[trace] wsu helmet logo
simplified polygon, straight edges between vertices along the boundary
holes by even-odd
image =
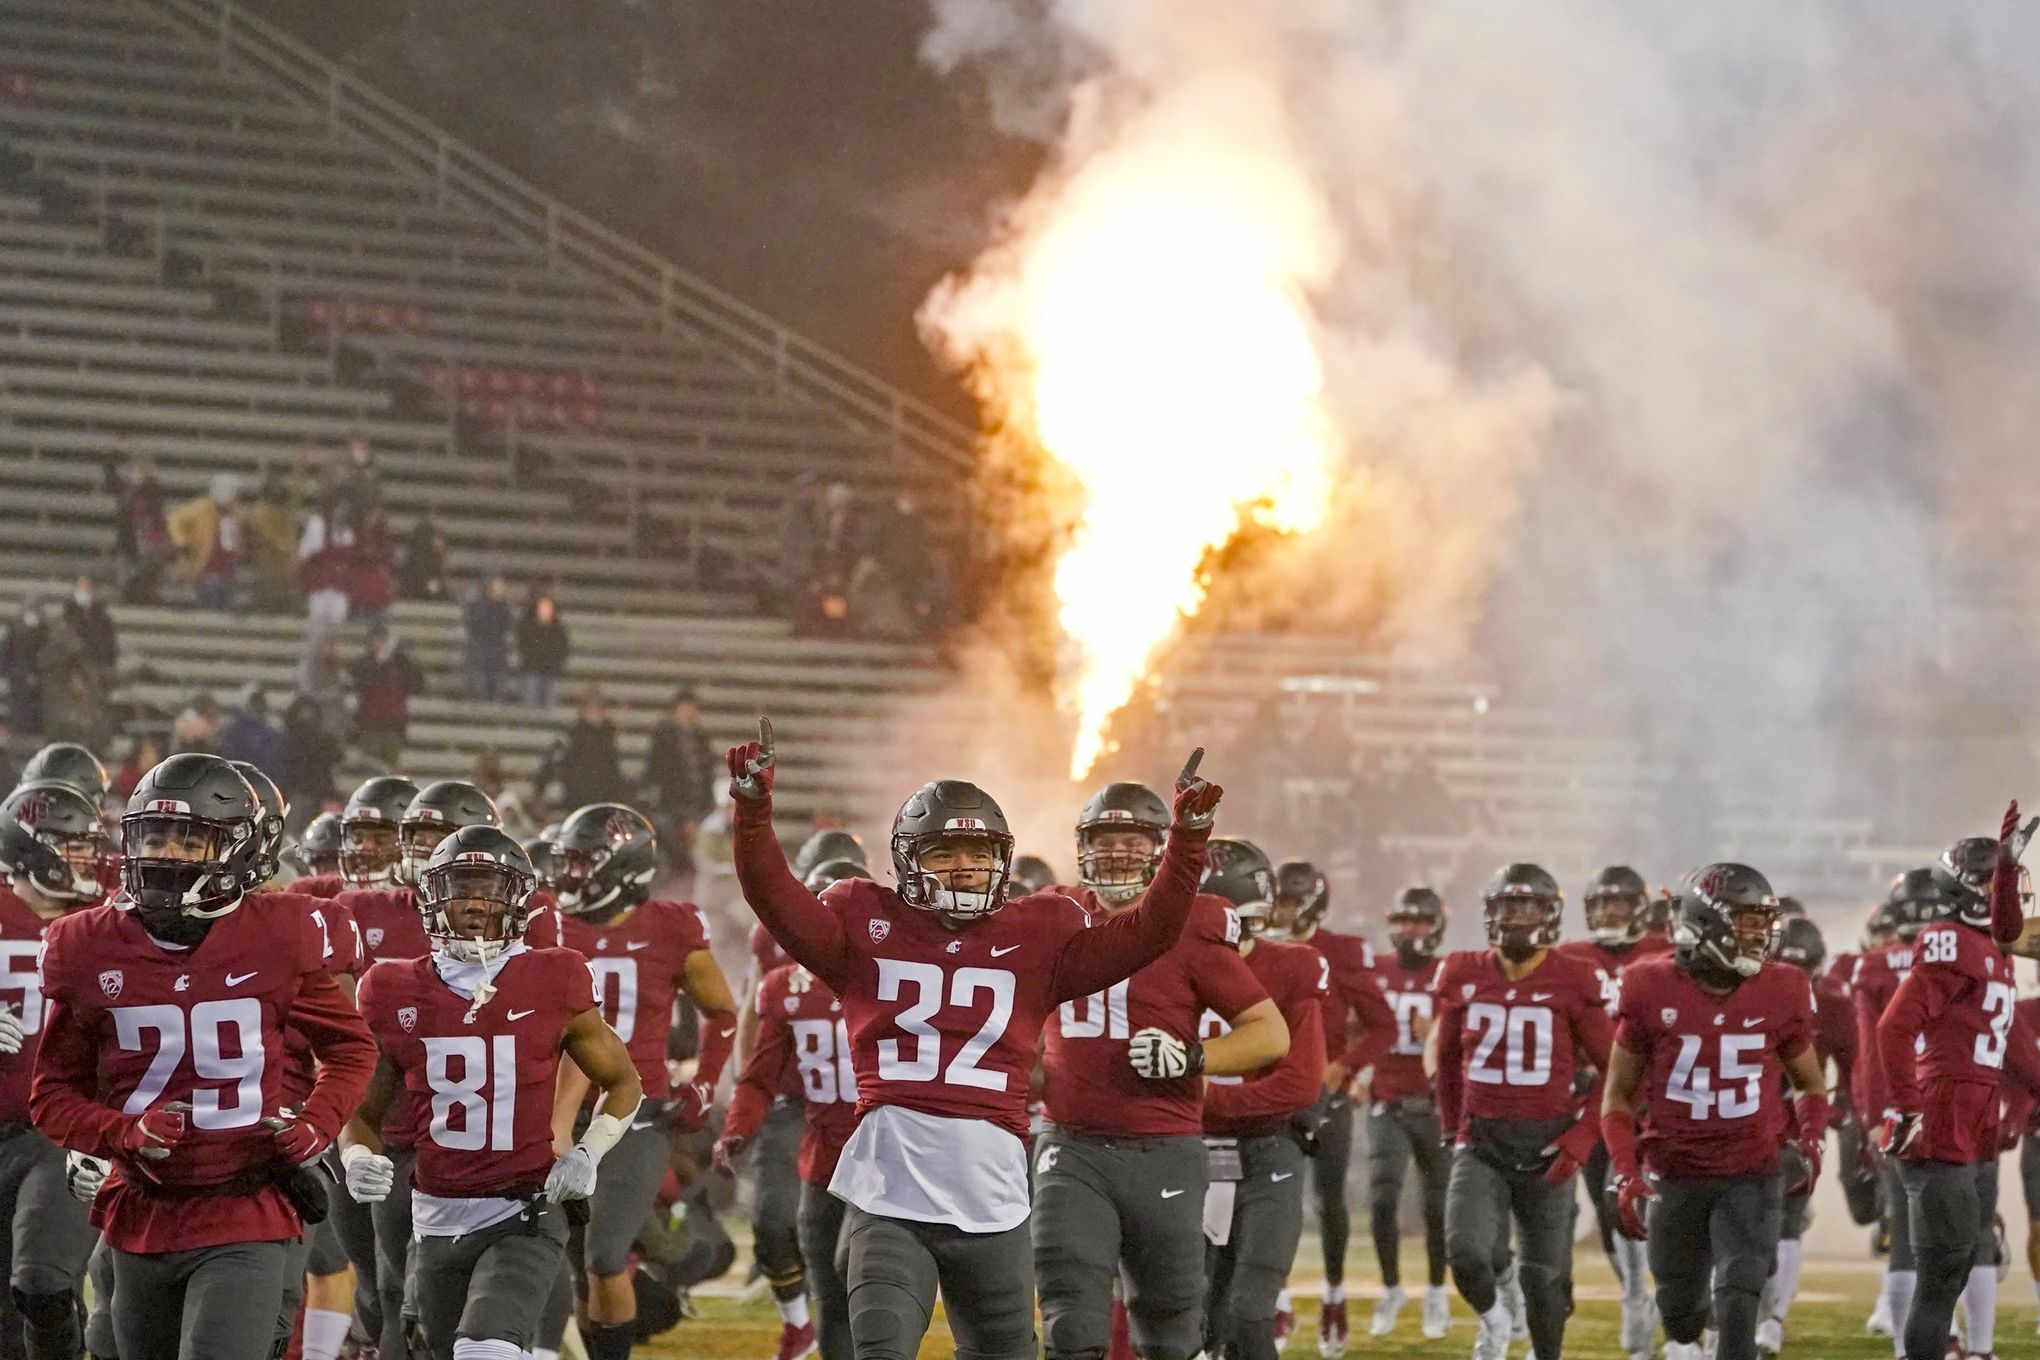
[[[54,798],[46,791],[38,790],[25,795],[18,804],[15,818],[24,829],[34,832],[49,816],[54,807]]]
[[[605,840],[610,847],[614,848],[623,846],[632,838],[638,824],[635,818],[622,809],[610,812],[604,824],[603,835]]]

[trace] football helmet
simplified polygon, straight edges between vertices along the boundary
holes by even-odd
[[[528,924],[531,895],[537,883],[524,847],[497,826],[471,825],[458,828],[439,840],[419,872],[417,905],[434,951],[456,962],[486,964],[522,942]]]
[[[645,901],[659,869],[657,835],[649,820],[633,809],[619,803],[599,803],[582,807],[566,817],[553,844],[552,869],[554,890],[561,911],[601,924]]]
[[[1554,877],[1539,865],[1517,862],[1505,865],[1492,877],[1483,894],[1485,932],[1490,944],[1510,962],[1523,962],[1540,950],[1550,948],[1558,942],[1562,922],[1563,894]]]
[[[1611,865],[1601,869],[1585,889],[1582,899],[1588,938],[1607,948],[1621,948],[1633,945],[1643,937],[1646,929],[1646,909],[1650,890],[1641,875],[1627,865]]]
[[[1229,902],[1239,921],[1243,938],[1258,936],[1266,932],[1270,924],[1276,897],[1275,871],[1269,859],[1259,847],[1244,838],[1214,837],[1207,844],[1205,869],[1198,891],[1218,896]]]
[[[1677,908],[1677,897],[1667,889],[1659,888],[1647,897],[1642,914],[1644,935],[1669,936],[1672,930]]]
[[[1818,926],[1807,916],[1783,918],[1773,941],[1770,955],[1774,960],[1791,964],[1803,970],[1810,977],[1817,976],[1826,958],[1826,949],[1823,935]]]
[[[1988,899],[1939,864],[1905,872],[1893,880],[1887,899],[1893,929],[1900,941],[1912,942],[1926,926],[1940,919],[1952,919],[1987,927],[1990,919]]]
[[[1170,807],[1156,792],[1142,784],[1124,781],[1107,784],[1092,794],[1078,815],[1075,828],[1078,857],[1078,881],[1109,905],[1121,905],[1141,896],[1159,868],[1172,816]],[[1111,846],[1095,844],[1099,837],[1113,837]],[[1135,848],[1126,832],[1144,843],[1144,848]]]
[[[979,919],[999,911],[1006,901],[1015,841],[1003,812],[995,801],[975,784],[960,780],[937,780],[924,785],[905,801],[893,821],[890,846],[898,894],[908,906],[944,915],[954,923]],[[955,842],[974,843],[989,853],[990,867],[952,866],[934,870],[925,866],[925,857],[940,845]]]
[[[276,878],[280,871],[285,826],[289,810],[282,791],[269,776],[252,763],[244,761],[230,761],[256,794],[261,806],[258,828],[258,852],[252,871],[254,877],[245,886],[250,890],[258,889]]]
[[[1751,867],[1737,863],[1725,862],[1707,865],[1690,873],[1682,889],[1673,934],[1676,961],[1696,975],[1731,986],[1758,973],[1770,951],[1778,917],[1777,898],[1766,878]]]
[[[336,812],[320,812],[306,826],[295,843],[284,852],[285,863],[299,876],[323,875],[338,872],[341,843],[340,817]]]
[[[559,829],[556,824],[521,842],[533,867],[536,887],[548,891],[553,889],[555,838]]]
[[[1442,944],[1446,926],[1446,909],[1438,894],[1427,886],[1415,885],[1403,889],[1387,913],[1390,941],[1404,969],[1414,970],[1435,957]]]
[[[1778,910],[1782,920],[1808,918],[1808,913],[1803,903],[1795,897],[1782,894],[1778,899]]]
[[[1041,892],[1054,885],[1056,881],[1055,872],[1045,859],[1035,855],[1023,854],[1016,858],[1013,869],[1013,887],[1015,896],[1026,896]]]
[[[1280,863],[1275,872],[1276,893],[1274,910],[1271,915],[1271,932],[1293,940],[1307,940],[1320,924],[1329,907],[1329,885],[1323,874],[1308,860],[1291,860]]]
[[[62,782],[80,790],[104,808],[110,785],[110,778],[102,761],[87,747],[73,742],[55,742],[44,746],[32,755],[20,772],[19,785],[48,781]]]
[[[1941,865],[1967,886],[1984,898],[1984,919],[1976,923],[1988,928],[1988,896],[1996,867],[2001,857],[2000,841],[1987,837],[1969,837],[1956,841],[1942,856]],[[2018,890],[2021,902],[2021,915],[2030,917],[2033,913],[2034,895],[2032,875],[2022,862],[2018,867]]]
[[[203,939],[213,921],[238,907],[260,855],[261,802],[243,776],[226,760],[209,754],[183,753],[163,761],[139,780],[122,821],[122,891],[114,905],[135,911],[151,936],[170,944],[191,946]]]
[[[418,792],[417,784],[401,776],[378,776],[363,782],[347,800],[340,817],[342,836],[339,866],[343,878],[353,888],[368,888],[394,882],[400,857],[399,824],[410,801]]]
[[[97,800],[87,791],[65,782],[45,779],[15,788],[0,805],[0,871],[19,888],[25,884],[42,897],[71,906],[95,903],[105,895],[100,878],[110,840]]]
[[[833,883],[849,879],[869,879],[869,872],[866,866],[850,859],[836,859],[823,862],[811,869],[804,882],[809,891],[818,895]]]
[[[396,873],[400,881],[413,883],[439,841],[455,830],[468,826],[500,826],[500,819],[493,800],[475,784],[459,780],[439,780],[420,788],[406,805],[398,823],[399,860]]]
[[[860,838],[848,831],[839,829],[826,829],[815,832],[804,841],[790,865],[796,877],[804,878],[818,864],[829,860],[848,859],[862,866],[868,865],[868,854]]]

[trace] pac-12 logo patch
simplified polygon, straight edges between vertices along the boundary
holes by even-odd
[[[1662,1023],[1668,1026],[1675,1024],[1679,1014],[1675,1008],[1663,1008],[1660,1013]]]
[[[1476,985],[1472,984],[1463,984],[1461,988],[1462,999],[1470,999],[1474,996],[1477,989]]]
[[[398,1009],[396,1013],[396,1018],[401,1028],[407,1033],[414,1031],[418,1018],[417,1008],[413,1006],[405,1006]]]
[[[871,940],[874,944],[883,942],[889,934],[891,925],[889,921],[875,918],[868,921],[868,929]]]
[[[370,949],[379,948],[382,944],[386,933],[383,927],[370,927],[365,930],[364,935],[366,943]]]
[[[124,974],[122,970],[115,969],[101,972],[97,978],[103,993],[110,999],[117,999],[121,994],[124,983]]]

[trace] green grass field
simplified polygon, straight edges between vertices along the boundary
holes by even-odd
[[[1791,1321],[1785,1355],[1796,1360],[1890,1360],[1892,1342],[1864,1331],[1878,1281],[1876,1266],[1867,1263],[1810,1261]],[[739,1303],[727,1281],[695,1295],[700,1315],[637,1353],[694,1360],[771,1360],[777,1340],[778,1323],[769,1301]],[[1397,1333],[1378,1341],[1365,1335],[1366,1322],[1379,1288],[1375,1275],[1369,1270],[1354,1274],[1348,1284],[1354,1339],[1346,1354],[1466,1359],[1474,1336],[1472,1314],[1454,1297],[1454,1328],[1445,1340],[1422,1339],[1415,1300],[1404,1312]],[[1615,1282],[1599,1250],[1589,1244],[1579,1250],[1576,1286],[1579,1305],[1567,1331],[1566,1360],[1623,1360],[1618,1344]],[[2003,1283],[1996,1351],[2001,1360],[2040,1356],[2033,1295],[2024,1270],[2017,1270]],[[1316,1360],[1316,1291],[1319,1278],[1315,1240],[1306,1239],[1295,1276],[1300,1328],[1287,1353],[1291,1360]],[[953,1354],[947,1333],[938,1319],[921,1352],[930,1360],[947,1360]],[[1421,1244],[1411,1243],[1406,1263],[1421,1258]],[[1526,1342],[1511,1349],[1518,1360],[1528,1351]]]

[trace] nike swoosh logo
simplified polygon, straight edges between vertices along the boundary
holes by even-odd
[[[650,941],[635,941],[626,943],[626,948],[627,952],[637,952],[649,946]]]
[[[529,1016],[535,1013],[535,1008],[518,1011],[510,1011],[506,1013],[506,1020],[513,1022]]]
[[[1763,1023],[1763,1018],[1753,1018],[1745,1019],[1741,1022],[1744,1028],[1750,1028],[1759,1025]]]
[[[1542,1002],[1551,999],[1552,994],[1542,993],[1532,993],[1530,999],[1534,1002]]]
[[[990,953],[992,957],[1000,957],[1017,949],[1022,946],[1016,944],[1003,947],[995,947],[991,948]]]
[[[225,985],[231,988],[258,976],[259,970],[240,975],[228,974],[225,978]]]
[[[1160,1192],[1163,1199],[1168,1199],[1179,1196],[1185,1192],[1181,1189],[1173,1190],[1169,1190],[1165,1189]]]
[[[1275,1183],[1279,1183],[1292,1177],[1296,1173],[1271,1173],[1271,1182]]]
[[[718,1037],[723,1038],[728,1038],[734,1036],[737,1027],[733,1024],[719,1031]]]

